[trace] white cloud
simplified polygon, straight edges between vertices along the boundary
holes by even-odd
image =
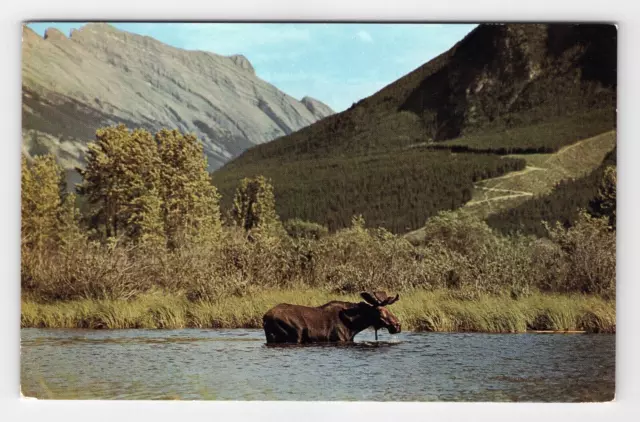
[[[361,41],[369,43],[373,42],[373,38],[371,36],[367,31],[362,30],[358,32],[357,33],[356,35]]]

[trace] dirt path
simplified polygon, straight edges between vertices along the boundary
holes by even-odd
[[[485,191],[494,192],[503,192],[516,194],[531,195],[533,194],[531,192],[523,191],[512,190],[506,189],[492,188],[481,186],[473,186],[477,189],[480,189]]]
[[[526,196],[533,196],[534,192],[506,189],[502,189],[495,187],[500,185],[500,181],[524,175],[534,171],[545,171],[548,169],[532,166],[526,166],[526,168],[520,171],[508,173],[506,175],[490,179],[483,180],[475,184],[474,185],[474,189],[484,191],[484,199],[480,200],[472,200],[466,203],[464,207],[473,207],[478,205],[487,204],[489,205],[490,212],[493,211],[491,204],[496,201],[501,201]],[[505,193],[505,195],[498,196],[491,198],[488,197],[488,192],[498,192]],[[490,181],[491,183],[498,182],[497,184],[492,187],[483,186],[483,184]]]
[[[462,209],[466,208],[472,213],[486,216],[487,212],[482,206],[487,207],[489,215],[505,206],[503,202],[511,199],[531,197],[545,193],[561,180],[571,177],[578,177],[597,167],[608,151],[615,146],[616,138],[616,131],[612,130],[568,145],[551,154],[533,154],[528,156],[521,154],[508,155],[507,157],[522,158],[528,162],[523,170],[512,172],[495,178],[481,180],[474,184],[474,198],[465,204]],[[406,234],[410,237],[420,237],[421,228]],[[578,151],[578,156],[574,157],[573,150],[582,146],[583,150]],[[491,192],[503,194],[492,197],[488,197]],[[523,180],[509,180],[523,176]],[[571,165],[575,159],[579,166]],[[533,172],[543,172],[534,175]],[[512,186],[516,189],[507,189]]]
[[[566,156],[571,156],[570,152],[575,149],[583,147],[588,148],[590,143],[616,132],[610,131],[590,138],[584,139],[560,149],[555,153],[550,154],[541,163],[538,161],[536,166],[528,164],[522,171],[512,172],[502,176],[490,179],[486,179],[474,184],[474,189],[478,191],[483,191],[483,195],[484,199],[469,201],[464,207],[472,207],[483,204],[488,204],[490,212],[494,211],[490,204],[495,201],[500,201],[525,196],[534,196],[534,192],[523,190],[501,189],[502,182],[517,177],[521,177],[535,171],[562,173],[562,178],[578,176],[563,168],[562,160]],[[506,195],[496,196],[489,199],[488,192],[503,192]],[[490,183],[492,187],[486,187]],[[558,180],[553,180],[554,184]]]
[[[473,200],[468,202],[466,205],[468,207],[480,205],[487,202],[490,206],[492,201],[493,202],[505,200],[512,199],[525,196],[533,196],[533,194],[529,192],[523,192],[521,193],[516,193],[497,197],[489,198],[483,200],[475,201]]]
[[[531,192],[517,191],[505,189],[491,188],[475,185],[474,188],[479,189],[484,191],[484,199],[480,200],[472,200],[468,202],[463,206],[467,207],[471,207],[484,204],[490,205],[488,206],[491,213],[493,210],[492,203],[494,202],[517,198],[526,196],[529,197],[535,195]],[[488,197],[488,192],[502,192],[508,194],[490,198]]]

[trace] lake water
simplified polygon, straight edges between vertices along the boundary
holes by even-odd
[[[22,329],[21,381],[23,395],[31,397],[65,399],[308,400],[425,401],[606,401],[614,399],[615,371],[615,335],[402,333],[391,337],[386,331],[379,331],[379,343],[375,342],[372,330],[359,334],[353,346],[266,346],[262,330],[123,330],[105,331]]]

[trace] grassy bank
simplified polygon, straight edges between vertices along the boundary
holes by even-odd
[[[22,303],[21,327],[58,328],[119,329],[132,328],[261,328],[261,316],[272,306],[284,302],[315,306],[334,300],[358,301],[359,297],[355,294],[339,295],[316,289],[267,289],[240,297],[231,297],[215,302],[191,302],[183,296],[148,293],[131,300],[95,300],[91,299],[42,303],[25,298]],[[615,332],[615,301],[603,299],[593,295],[536,293],[516,300],[506,296],[484,295],[470,295],[460,291],[440,289],[431,291],[419,290],[404,292],[398,302],[390,308],[400,318],[404,330],[446,332],[454,331],[499,333],[508,332],[524,332],[528,330],[549,330],[566,331],[583,330],[587,332]]]

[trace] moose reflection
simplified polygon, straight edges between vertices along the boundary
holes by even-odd
[[[401,329],[400,321],[384,306],[393,304],[399,299],[399,295],[392,297],[388,296],[385,291],[377,292],[364,292],[360,294],[365,302],[354,303],[341,301],[331,301],[321,306],[315,307],[287,304],[279,304],[267,312],[263,318],[263,327],[265,332],[267,343],[304,343],[327,342],[352,342],[356,334],[372,326],[376,331],[382,328],[386,328],[392,334],[399,333]]]

